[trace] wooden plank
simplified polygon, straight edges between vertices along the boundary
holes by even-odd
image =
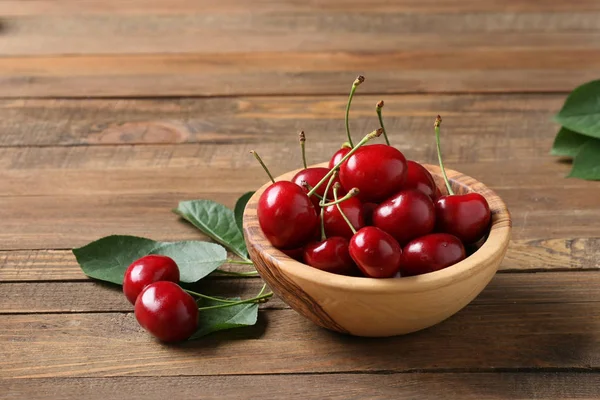
[[[123,2],[112,0],[1,0],[0,5],[0,13],[7,16],[24,15],[121,14],[176,14],[196,12],[227,13],[245,13],[252,11],[267,9],[271,12],[312,12],[316,10],[333,12],[378,13],[384,12],[436,13],[492,12],[539,12],[541,8],[546,12],[569,12],[600,11],[600,7],[595,0],[581,0],[569,5],[555,0],[546,0],[541,7],[539,0],[507,0],[500,2],[483,2],[476,0],[399,0],[392,2],[385,0],[372,0],[367,3],[359,0],[332,0],[316,2],[304,2],[273,0],[257,0],[250,4],[243,0],[224,0],[217,2],[206,0],[172,0],[167,3],[161,0],[130,0]]]
[[[441,324],[421,332],[401,337],[369,340],[342,336],[321,329],[291,310],[267,310],[261,313],[258,324],[254,327],[223,332],[201,340],[173,347],[158,344],[137,325],[133,314],[52,314],[4,315],[0,327],[0,348],[4,356],[0,361],[0,378],[100,377],[125,375],[144,376],[170,376],[349,372],[396,372],[448,370],[470,370],[485,371],[527,369],[597,371],[600,367],[600,307],[598,302],[537,304],[507,302],[499,305],[472,305]]]
[[[256,97],[196,99],[128,100],[117,99],[103,100],[38,99],[0,100],[0,147],[19,146],[46,146],[197,143],[241,145],[274,142],[286,147],[295,145],[297,130],[303,130],[307,133],[309,154],[315,160],[324,153],[312,154],[318,146],[332,145],[332,149],[345,140],[344,113],[348,95],[321,97]],[[378,126],[373,106],[381,99],[385,100],[384,117],[393,142],[405,149],[417,147],[432,155],[433,136],[430,122],[438,113],[444,117],[444,149],[446,157],[455,157],[460,150],[462,160],[476,161],[511,156],[515,159],[547,156],[547,148],[557,128],[550,117],[562,107],[565,95],[382,95],[365,95],[363,91],[371,86],[372,80],[369,75],[354,99],[350,121],[353,134],[356,138]],[[2,152],[0,167],[14,169],[26,163],[18,163]],[[24,153],[18,156],[28,163],[52,160],[35,154],[28,158]],[[342,89],[346,92],[355,75],[349,76]],[[150,151],[121,147],[120,152]],[[63,152],[58,159],[74,156]],[[87,156],[88,162],[100,162]]]
[[[548,13],[541,8],[535,12],[480,12],[416,14],[401,11],[373,13],[333,12],[317,9],[300,13],[292,12],[272,12],[268,9],[249,6],[249,13],[213,13],[202,11],[177,14],[92,14],[50,15],[44,14],[6,17],[3,24],[5,34],[0,37],[0,48],[5,56],[71,55],[86,54],[119,54],[269,52],[328,52],[335,51],[380,52],[405,50],[466,49],[484,48],[493,49],[599,49],[598,40],[600,32],[599,12],[582,8],[574,12]]]
[[[175,395],[188,398],[202,394],[203,399],[241,398],[242,392],[244,398],[280,399],[284,392],[287,399],[330,399],[334,400],[385,399],[404,399],[409,400],[435,398],[469,400],[497,400],[509,398],[515,400],[552,399],[594,400],[600,397],[600,374],[562,373],[442,373],[374,374],[292,375],[278,375],[203,377],[151,377],[71,378],[23,379],[0,381],[6,400],[24,399],[82,399],[118,399],[141,400],[167,398]]]
[[[583,82],[597,78],[597,61],[600,57],[600,50],[593,48],[581,48],[581,43],[600,42],[599,38],[572,34],[570,43],[564,40],[564,36],[548,37],[548,41],[563,41],[563,47],[548,49],[540,47],[497,49],[466,48],[424,50],[418,49],[421,38],[413,44],[413,48],[397,51],[391,42],[390,48],[377,52],[365,45],[366,49],[360,52],[353,48],[318,52],[306,51],[291,53],[267,52],[180,55],[172,54],[96,56],[36,56],[0,58],[0,81],[2,98],[44,97],[140,97],[195,96],[344,94],[348,91],[349,84],[358,73],[367,74],[370,83],[360,90],[366,93],[411,93],[434,92],[438,93],[459,92],[568,92]],[[26,43],[17,43],[14,52],[24,48]],[[584,58],[587,63],[573,63]],[[344,36],[344,40],[351,44],[351,39]],[[380,38],[372,38],[371,42],[378,42]],[[494,43],[497,37],[487,38]],[[257,43],[267,42],[262,37]],[[437,58],[446,61],[442,65]]]
[[[596,237],[588,238],[564,239],[566,238],[534,240],[513,240],[510,245],[504,261],[499,271],[513,272],[522,271],[538,271],[551,270],[556,271],[595,270],[600,269],[600,238]],[[67,250],[23,250],[19,251],[0,251],[0,282],[24,282],[47,281],[79,281],[88,279],[81,270],[71,252]],[[249,270],[245,267],[231,265],[222,267],[229,270],[238,271]]]
[[[37,283],[0,283],[0,314],[27,313],[112,312],[132,312],[132,306],[126,300],[119,287],[95,282],[45,282]],[[600,303],[600,291],[595,289],[600,285],[600,273],[595,272],[561,272],[530,274],[516,274],[508,273],[498,274],[484,291],[473,303],[477,305],[495,305],[508,303],[530,303],[535,304],[564,302],[569,303],[596,302]],[[262,280],[257,278],[235,279],[223,279],[207,279],[191,288],[201,293],[220,296],[250,298],[260,291],[263,284]],[[272,309],[290,308],[279,299],[274,299],[265,304],[265,308]]]

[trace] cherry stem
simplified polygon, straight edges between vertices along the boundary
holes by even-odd
[[[214,309],[224,308],[243,304],[265,302],[261,300],[267,299],[273,296],[272,292],[268,293],[259,295],[253,298],[245,300],[235,301],[231,303],[226,303],[226,304],[204,307],[199,307],[198,310],[200,311]],[[261,293],[264,291],[265,285],[261,291]]]
[[[338,200],[335,196],[334,199],[336,199],[332,202],[326,203],[322,203],[322,207],[325,207],[333,205],[337,205],[347,200],[352,197],[356,196],[359,192],[358,188],[352,188],[346,195],[339,199]],[[334,193],[336,193],[338,188],[339,188],[339,186],[336,182],[336,185],[334,185]]]
[[[191,295],[201,298],[225,303],[234,303],[238,302],[236,300],[232,300],[222,299],[206,295],[189,290],[185,289],[183,289],[183,290]]]
[[[226,263],[233,264],[254,265],[252,261],[238,260],[228,259],[227,258]]]
[[[336,170],[362,146],[370,140],[380,136],[384,131],[380,128],[368,134],[353,148],[323,177],[311,190],[307,193],[308,197],[312,196],[317,189],[324,183],[327,181],[334,172]]]
[[[364,82],[364,76],[359,75],[354,81],[350,92],[347,104],[345,115],[345,124],[348,140],[350,147],[354,147],[351,137],[349,127],[349,113],[352,100],[357,87]]]
[[[440,125],[442,121],[442,117],[438,115],[435,121],[434,126],[435,133],[438,158],[441,171],[449,194],[454,196],[454,192],[449,182],[443,163],[441,154],[440,135]]]
[[[322,204],[326,203],[328,199],[327,200],[327,195],[329,192],[331,185],[338,175],[338,171],[336,170],[334,170],[334,171],[331,175],[330,179],[329,179],[324,192],[324,196],[320,199],[323,200],[319,203],[322,208],[324,207]]]
[[[301,148],[302,158],[304,169],[308,168],[307,167],[306,157],[305,150],[305,145],[306,139],[304,131],[301,131],[299,134],[299,139]]]
[[[307,190],[311,190],[312,188],[312,186],[305,181],[303,181],[305,180],[301,181],[301,186],[307,189]],[[320,200],[323,200],[323,196],[318,195],[320,194],[314,193],[316,194],[312,194]]]
[[[348,225],[353,233],[354,234],[356,234],[356,230],[343,211],[338,201],[337,197],[337,193],[339,186],[334,186],[333,191],[334,198],[336,202],[336,206],[342,217]]]
[[[349,142],[344,142],[341,146],[341,148],[349,148],[351,149],[352,147]]]
[[[267,174],[272,182],[273,183],[275,183],[275,181],[273,177],[268,169],[264,163],[261,158],[256,151],[252,150],[249,152],[252,153],[254,156],[256,158]]]
[[[325,241],[327,238],[325,233],[324,216],[324,207],[321,207],[320,212],[320,225],[321,241]]]
[[[383,130],[383,135],[387,145],[391,145],[390,144],[383,122],[382,115],[382,109],[384,105],[384,101],[380,100],[376,105],[376,110],[380,124],[380,125]]]
[[[220,274],[233,276],[248,277],[257,276],[259,272],[255,271],[241,272],[229,271],[218,269],[212,272],[214,273],[218,273]]]

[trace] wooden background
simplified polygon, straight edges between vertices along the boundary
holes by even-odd
[[[398,1],[192,0],[0,0],[0,399],[222,398],[445,399],[600,399],[600,183],[565,179],[569,164],[548,155],[557,126],[551,119],[573,87],[600,76],[600,1],[567,2],[559,0],[402,0]],[[343,114],[349,86],[358,73],[367,75],[353,107],[351,127],[357,138],[377,126],[374,103],[385,99],[384,118],[393,143],[412,159],[435,163],[432,123],[438,113],[444,117],[443,142],[446,165],[481,180],[503,197],[513,214],[513,240],[501,270],[489,286],[467,309],[432,329],[403,337],[370,340],[339,336],[316,327],[276,299],[266,304],[256,327],[217,334],[200,341],[177,346],[160,345],[140,329],[121,291],[89,280],[80,271],[69,249],[112,233],[140,235],[159,240],[204,239],[169,211],[179,200],[207,198],[232,206],[239,195],[264,183],[266,178],[247,150],[256,149],[276,175],[301,165],[295,132],[306,130],[310,162],[325,161],[344,139]],[[201,286],[207,293],[252,295],[261,287],[260,279],[214,279]]]

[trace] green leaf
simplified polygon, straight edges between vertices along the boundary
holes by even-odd
[[[152,254],[158,254],[171,257],[178,265],[180,272],[180,280],[183,282],[196,282],[213,272],[223,264],[227,258],[227,251],[222,246],[213,243],[198,241],[183,241],[185,242],[163,243],[152,250]]]
[[[180,201],[178,208],[172,211],[191,223],[205,234],[223,245],[242,258],[247,259],[247,251],[243,236],[236,223],[233,211],[223,205],[210,200]]]
[[[247,303],[224,308],[208,310],[201,310],[199,316],[199,322],[197,331],[191,336],[189,340],[193,340],[217,331],[255,325],[257,321],[259,305],[254,303]],[[203,307],[223,304],[224,303],[208,300],[203,300],[201,306]],[[239,298],[229,299],[230,300],[239,300]]]
[[[574,160],[571,172],[568,176],[589,180],[600,180],[600,140],[589,140],[586,144],[582,146]]]
[[[565,127],[571,130],[591,137],[600,138],[600,80],[596,80],[584,84],[573,90],[566,100],[561,110],[555,117],[556,121]]]
[[[243,214],[246,206],[249,200],[255,192],[251,191],[246,193],[239,198],[236,203],[234,208],[234,212],[236,223],[241,233],[243,233]]]
[[[84,273],[88,276],[96,279],[122,285],[124,274],[129,265],[139,258],[149,254],[159,254],[168,256],[174,259],[179,268],[182,282],[196,282],[212,272],[225,262],[227,255],[226,250],[222,247],[213,243],[197,241],[177,242],[158,242],[144,238],[132,236],[112,235],[90,243],[82,247],[74,249],[72,251]]]
[[[122,285],[124,274],[128,266],[134,261],[146,255],[150,254],[157,244],[155,241],[141,237],[112,235],[100,239],[82,247],[74,249],[72,251],[83,271],[88,276],[100,280]]]
[[[589,136],[582,135],[566,128],[562,127],[556,136],[553,146],[551,150],[551,155],[570,157],[575,157],[581,148],[587,141],[592,140]]]

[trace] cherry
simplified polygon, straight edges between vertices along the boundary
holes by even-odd
[[[423,274],[443,269],[457,263],[466,257],[465,249],[460,239],[455,236],[444,233],[434,233],[420,237],[411,241],[404,247],[402,265],[400,271],[402,276],[410,276]]]
[[[390,278],[395,276],[400,269],[402,258],[402,250],[400,246],[393,237],[377,227],[368,226],[361,229],[351,238],[349,249],[350,255],[364,275],[375,278]]]
[[[307,168],[300,171],[292,178],[292,182],[303,188],[304,191],[308,193],[309,189],[315,186],[331,169],[320,167],[314,167],[312,168]],[[317,196],[324,197],[325,191],[325,186],[321,185],[315,192],[316,195],[311,195],[310,199],[317,210],[318,209],[320,200]],[[328,190],[327,199],[332,199],[332,191]],[[339,182],[338,177],[332,182]],[[307,186],[302,183],[306,182]]]
[[[302,188],[292,182],[280,181],[269,186],[259,198],[257,212],[260,225],[265,235],[274,247],[285,249],[293,249],[303,245],[313,238],[318,226],[318,217],[312,202]]]
[[[346,238],[333,236],[321,241],[308,244],[304,249],[303,258],[305,263],[315,268],[328,272],[344,275],[357,275],[357,268],[349,253],[349,243]]]
[[[315,236],[318,223],[318,217],[313,204],[308,195],[303,188],[289,181],[282,181],[276,182],[258,154],[252,150],[251,152],[261,165],[273,183],[262,193],[258,201],[257,212],[259,223],[263,232],[272,245],[280,249],[294,249],[302,246]]]
[[[139,324],[151,334],[160,340],[166,342],[182,341],[190,337],[197,328],[199,313],[196,303],[191,295],[187,293],[175,283],[166,281],[159,281],[146,286],[135,301],[135,315]]]
[[[340,167],[340,180],[343,186],[347,188],[352,187],[358,188],[360,192],[359,199],[364,202],[379,202],[384,200],[401,189],[406,180],[407,168],[406,159],[400,151],[390,146],[379,144],[360,147]]]
[[[436,210],[437,226],[439,231],[448,233],[456,236],[466,244],[472,244],[478,241],[485,235],[489,228],[491,217],[489,206],[485,198],[481,195],[477,193],[467,193],[469,194],[441,196],[435,203]]]
[[[417,237],[425,235],[433,231],[435,227],[435,207],[430,197],[421,191],[412,189],[410,190],[403,190],[380,204],[375,210],[373,214],[373,225],[388,233],[402,245]]]
[[[335,205],[329,205],[324,208],[324,214],[323,218],[326,236],[340,236],[349,239],[353,236],[353,232],[342,216],[339,208]],[[339,206],[355,229],[359,229],[365,226],[364,213],[362,204],[356,197],[352,197],[338,204]]]
[[[408,159],[407,164],[408,167],[407,172],[407,178],[403,187],[406,189],[416,189],[426,194],[433,200],[438,198],[439,189],[438,189],[434,179],[429,171],[424,166],[417,162]]]
[[[336,151],[332,157],[329,162],[329,169],[331,169],[341,161],[343,157],[349,153],[351,149],[350,147],[343,147]]]
[[[441,151],[439,129],[441,122],[441,118],[438,114],[434,125],[438,157],[442,173],[449,195],[440,197],[435,203],[437,227],[437,230],[451,234],[459,238],[463,243],[468,245],[476,242],[482,238],[488,230],[491,219],[491,215],[488,203],[484,197],[477,193],[472,193],[455,195],[446,174],[441,155]]]
[[[136,299],[142,290],[149,284],[159,281],[168,281],[178,283],[180,279],[180,272],[178,267],[174,260],[169,257],[161,255],[147,255],[133,262],[127,269],[124,276],[123,285],[123,291],[126,297],[131,304],[135,304]]]

